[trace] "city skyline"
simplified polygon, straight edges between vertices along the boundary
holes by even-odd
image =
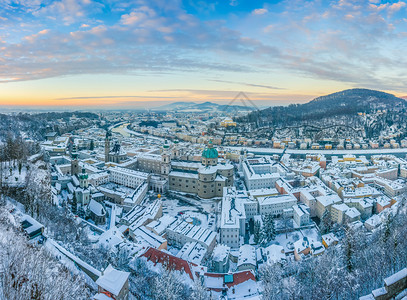
[[[405,96],[404,82],[406,61],[402,54],[406,45],[407,23],[406,3],[402,1],[333,1],[329,3],[322,1],[233,1],[219,3],[215,1],[134,1],[123,4],[107,1],[73,0],[51,1],[16,1],[4,0],[0,12],[0,106],[79,107],[104,108],[159,106],[171,102],[184,101],[228,103],[242,90],[259,106],[280,105],[306,102],[316,97],[345,89],[358,87],[382,90],[400,96]]]

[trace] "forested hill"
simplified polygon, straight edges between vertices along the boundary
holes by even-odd
[[[0,114],[0,142],[10,135],[15,136],[20,135],[38,140],[42,140],[48,131],[55,131],[59,134],[62,134],[71,130],[91,125],[99,121],[99,117],[97,114],[86,112],[48,112],[46,113],[30,114],[26,113],[10,114]]]
[[[407,102],[405,100],[384,92],[366,89],[349,89],[328,95],[316,98],[308,103],[302,104],[294,104],[287,106],[272,107],[259,111],[255,111],[240,119],[240,121],[245,122],[256,123],[260,126],[264,124],[278,126],[287,126],[297,124],[302,122],[347,115],[353,116],[361,112],[368,113],[379,110],[394,111],[406,113],[407,109]]]

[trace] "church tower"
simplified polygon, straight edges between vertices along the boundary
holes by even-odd
[[[82,168],[82,173],[77,177],[79,177],[80,187],[84,189],[88,188],[89,185],[88,180],[88,174],[86,172],[85,168]]]
[[[73,148],[71,154],[72,159],[71,160],[71,176],[78,175],[80,171],[79,164],[78,155],[75,144],[74,146],[73,144]]]
[[[110,131],[106,131],[105,146],[105,163],[106,163],[110,161],[109,157],[110,149],[110,138],[111,134]]]
[[[239,160],[239,171],[243,171],[243,163],[244,161],[247,157],[247,150],[245,149],[246,150],[241,149],[240,151]]]
[[[80,186],[81,189],[78,192],[78,199],[82,206],[88,205],[90,201],[90,192],[88,179],[88,175],[86,172],[85,168],[82,168],[82,173],[81,173],[78,175]]]
[[[169,151],[169,146],[166,140],[165,142],[162,149],[161,160],[161,174],[167,177],[170,172],[171,168],[171,159]]]

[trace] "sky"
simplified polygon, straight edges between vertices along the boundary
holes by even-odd
[[[103,0],[0,0],[0,105],[28,107],[86,107],[109,108],[153,107],[176,101],[210,102],[227,103],[243,90],[258,106],[279,105],[307,102],[315,97],[350,88],[370,88],[389,92],[399,96],[407,96],[407,3],[403,1],[355,0],[308,0],[267,1],[255,0],[129,0],[125,1]]]

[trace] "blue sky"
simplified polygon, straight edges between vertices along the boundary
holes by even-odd
[[[145,0],[127,1],[59,0],[0,0],[0,105],[102,105],[109,106],[156,105],[170,101],[229,101],[240,91],[245,91],[254,101],[262,101],[266,105],[308,101],[317,96],[348,88],[361,87],[383,90],[404,97],[407,93],[405,86],[407,61],[405,54],[407,47],[407,6],[404,1],[348,0],[318,1],[253,1],[239,0],[217,1],[186,1]]]

